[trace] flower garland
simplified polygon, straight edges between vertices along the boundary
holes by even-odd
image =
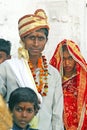
[[[28,63],[29,65],[33,76],[34,78],[35,83],[38,91],[42,96],[46,96],[48,91],[48,81],[47,83],[48,77],[47,79],[48,75],[48,68],[47,61],[45,57],[46,56],[41,56],[38,60],[38,68],[40,69],[39,78],[39,84],[36,79],[36,74],[33,66],[30,60]]]

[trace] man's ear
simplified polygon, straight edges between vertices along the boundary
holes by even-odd
[[[25,37],[24,37],[20,39],[22,40],[20,41],[24,42],[25,41]]]
[[[7,59],[11,59],[11,55],[9,55],[8,54]]]
[[[48,36],[46,39],[46,42],[48,42]]]

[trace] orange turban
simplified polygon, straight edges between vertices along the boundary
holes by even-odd
[[[47,28],[49,31],[49,26],[47,21],[47,17],[45,11],[43,9],[40,9],[36,10],[34,14],[32,14],[26,15],[19,19],[18,24],[19,34],[21,38],[22,38],[31,32],[31,31],[42,28]]]

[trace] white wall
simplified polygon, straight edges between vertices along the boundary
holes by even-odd
[[[12,43],[12,54],[16,53],[17,49],[19,46],[18,24],[18,19],[22,16],[29,13],[34,13],[34,12],[37,8],[41,8],[45,9],[46,13],[47,13],[49,22],[50,24],[50,28],[49,39],[44,52],[47,56],[47,57],[49,61],[58,43],[62,40],[66,38],[74,40],[79,45],[82,52],[85,58],[87,59],[87,42],[86,38],[87,32],[87,22],[86,24],[87,18],[87,8],[85,7],[86,1],[84,0],[31,0],[33,1],[27,0],[0,0],[0,37],[2,37],[11,41]]]

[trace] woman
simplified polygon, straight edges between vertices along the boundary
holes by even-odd
[[[79,124],[80,118],[82,122],[82,118],[81,115],[84,104],[85,98],[85,93],[87,85],[87,68],[86,63],[80,51],[78,46],[72,41],[70,40],[66,40],[66,39],[64,40],[58,44],[58,45],[51,60],[50,59],[50,64],[54,66],[60,73],[62,77],[62,83],[64,99],[64,121],[65,129],[68,130],[77,130],[78,126],[81,125],[81,121]],[[80,127],[81,129],[81,126]]]

